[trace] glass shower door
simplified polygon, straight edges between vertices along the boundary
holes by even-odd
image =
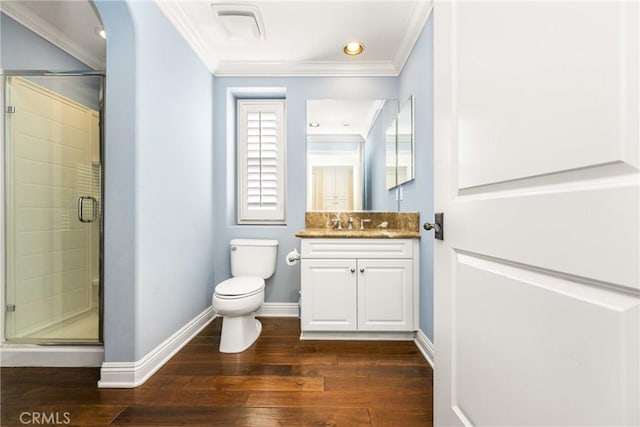
[[[7,341],[47,343],[97,343],[100,339],[100,280],[101,192],[100,102],[102,90],[102,76],[12,76],[5,79],[5,158],[6,302],[5,335]]]

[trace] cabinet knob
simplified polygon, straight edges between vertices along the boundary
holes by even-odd
[[[360,270],[361,273],[364,273],[365,271],[364,267],[363,269],[362,267]]]
[[[355,273],[355,268],[352,268],[350,269],[351,273]]]

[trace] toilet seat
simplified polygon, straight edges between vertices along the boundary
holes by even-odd
[[[257,294],[263,291],[265,286],[265,282],[263,278],[246,276],[247,277],[234,277],[226,280],[217,285],[215,289],[215,296],[222,299],[239,299]]]

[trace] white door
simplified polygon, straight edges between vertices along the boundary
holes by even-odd
[[[322,175],[323,210],[337,210],[337,211],[353,209],[353,167],[349,166],[325,166],[317,168],[322,170],[321,177]]]
[[[334,170],[334,187],[333,191],[335,196],[336,210],[349,210],[353,209],[353,167],[349,166],[337,166],[333,168]]]
[[[353,331],[357,329],[356,296],[356,259],[303,259],[301,263],[301,311],[302,315],[301,322],[301,330],[314,331]]]
[[[358,282],[357,287],[358,309],[358,330],[369,331],[413,331],[413,261],[408,259],[374,259],[372,260],[358,260]]]
[[[638,86],[639,2],[517,2],[435,2],[435,210],[444,212],[444,241],[435,240],[435,425],[639,425],[639,207]]]

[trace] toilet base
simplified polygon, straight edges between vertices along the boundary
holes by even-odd
[[[251,346],[258,338],[262,330],[262,325],[260,321],[255,318],[255,313],[239,316],[223,316],[223,322],[219,347],[219,351],[223,353],[237,353],[245,350]]]

